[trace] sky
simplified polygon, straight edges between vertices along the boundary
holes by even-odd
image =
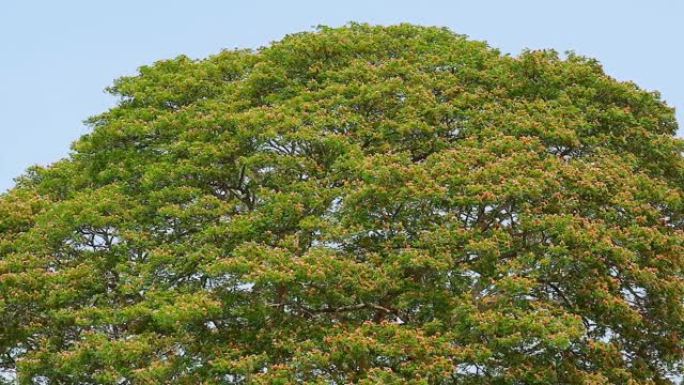
[[[684,125],[684,22],[684,1],[676,0],[580,0],[554,1],[532,0],[476,0],[466,1],[412,0],[277,1],[141,0],[94,1],[62,0],[58,1],[0,0],[0,193],[11,187],[14,179],[32,164],[47,165],[68,155],[70,144],[89,130],[82,121],[109,108],[117,101],[102,91],[117,77],[134,74],[139,66],[183,54],[198,59],[227,48],[257,48],[278,40],[288,33],[310,30],[317,25],[339,26],[351,21],[385,25],[406,22],[423,25],[445,26],[456,32],[488,43],[506,53],[517,54],[523,49],[553,48],[561,52],[569,50],[601,60],[607,73],[620,80],[632,80],[645,89],[660,91],[666,101],[677,109],[678,120]]]

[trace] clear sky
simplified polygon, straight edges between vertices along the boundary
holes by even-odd
[[[448,27],[455,31],[489,43],[507,53],[518,54],[522,48],[553,48],[559,51],[571,50],[600,60],[609,74],[621,80],[633,80],[646,89],[660,91],[669,104],[678,108],[678,120],[684,124],[684,44],[684,0],[568,0],[564,1],[502,0],[439,1],[425,0],[264,1],[172,0],[63,1],[0,0],[0,192],[12,186],[12,180],[32,164],[48,164],[68,155],[70,143],[88,130],[81,122],[89,116],[105,110],[115,101],[102,91],[115,77],[134,73],[140,65],[182,54],[200,58],[227,48],[264,46],[288,33],[307,30],[316,25],[338,26],[350,21],[386,24],[405,22]]]

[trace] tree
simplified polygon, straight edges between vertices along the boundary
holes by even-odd
[[[401,25],[386,27],[353,24],[291,35],[263,49],[225,51],[201,61],[180,57],[141,67],[138,75],[117,80],[109,91],[121,98],[116,107],[89,120],[93,130],[75,143],[69,157],[46,168],[32,167],[0,201],[0,368],[15,373],[20,384],[348,384],[669,384],[682,374],[684,350],[684,142],[675,137],[677,125],[673,112],[656,94],[608,77],[596,60],[552,51],[527,51],[514,58],[444,29]]]

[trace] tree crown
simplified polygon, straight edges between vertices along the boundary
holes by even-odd
[[[656,94],[606,76],[597,60],[551,51],[527,51],[513,57],[445,29],[402,25],[386,27],[352,24],[291,35],[261,50],[232,50],[197,61],[184,56],[141,67],[138,75],[116,80],[109,91],[121,98],[114,108],[89,120],[93,130],[75,143],[71,156],[47,168],[32,167],[0,201],[0,369],[15,372],[22,384],[282,384],[286,383],[487,384],[609,383],[666,384],[682,372],[684,320],[684,164],[673,111]]]

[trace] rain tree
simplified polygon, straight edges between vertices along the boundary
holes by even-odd
[[[353,24],[296,34],[258,50],[228,50],[199,61],[183,56],[139,68],[138,75],[116,79],[109,91],[120,99],[115,107],[88,120],[92,131],[75,142],[70,156],[50,166],[30,168],[0,200],[0,376],[24,384],[671,384],[682,374],[684,349],[684,143],[676,137],[675,113],[657,94],[607,76],[597,60],[546,50],[511,56],[445,29],[402,25],[386,27]]]

